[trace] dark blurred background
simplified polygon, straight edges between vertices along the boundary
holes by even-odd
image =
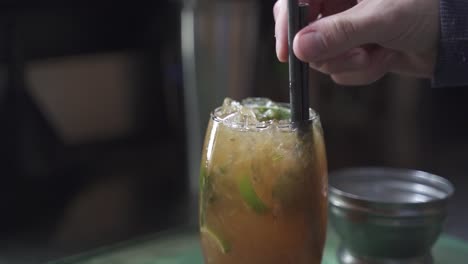
[[[0,3],[0,213],[0,263],[40,263],[174,227],[196,223],[196,203],[198,168],[203,137],[210,110],[219,105],[227,95],[238,100],[248,96],[260,96],[282,101],[288,101],[287,65],[277,62],[274,51],[274,24],[272,14],[273,0],[215,1],[208,0],[166,1],[159,0],[152,3],[116,4],[69,4],[66,8],[47,0],[38,7],[26,1]],[[325,132],[330,170],[353,166],[373,165],[402,167],[425,170],[448,178],[456,185],[457,193],[452,201],[446,232],[468,240],[468,213],[464,209],[467,198],[468,146],[468,87],[433,89],[428,81],[390,75],[371,85],[363,87],[340,87],[325,76],[311,71],[311,99],[313,108],[319,112]]]

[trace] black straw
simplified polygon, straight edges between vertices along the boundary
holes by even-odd
[[[308,88],[309,80],[308,81],[309,73],[309,68],[307,64],[300,61],[295,55],[293,51],[293,40],[298,31],[308,24],[308,16],[309,8],[308,4],[299,3],[298,0],[288,0],[289,23],[288,34],[289,56],[289,70],[290,92],[291,116],[292,123],[297,123],[301,121],[309,120],[309,92]]]

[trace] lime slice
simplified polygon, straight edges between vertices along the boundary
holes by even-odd
[[[268,107],[270,106],[260,106],[255,108],[255,112],[256,116],[259,121],[280,120],[286,120],[290,119],[291,114],[289,109],[282,107],[278,106],[274,106]]]
[[[201,192],[204,188],[206,183],[207,174],[206,169],[205,167],[201,167],[200,169],[199,184],[200,190]]]
[[[276,153],[272,155],[272,161],[278,161],[283,159],[284,157],[284,155],[277,153]]]
[[[231,246],[229,242],[224,239],[218,234],[209,228],[203,225],[200,229],[201,236],[206,238],[206,240],[210,243],[211,243],[216,246],[215,247],[219,248],[222,253],[224,254],[229,253],[230,249],[231,251]]]
[[[238,182],[238,187],[241,195],[245,203],[253,210],[257,213],[259,214],[263,214],[267,212],[268,208],[261,199],[260,199],[255,191],[248,175],[243,175]]]
[[[200,181],[199,186],[200,190],[199,211],[199,223],[203,225],[205,221],[206,213],[206,209],[208,197],[211,190],[209,189],[210,185],[208,183],[208,178],[207,171],[205,167],[201,167],[200,172],[200,178],[199,176]]]

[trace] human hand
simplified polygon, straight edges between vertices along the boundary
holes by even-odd
[[[345,85],[360,85],[372,83],[389,72],[429,78],[433,75],[436,60],[439,29],[439,0],[358,0],[358,4],[352,0],[310,0],[311,23],[300,31],[294,39],[293,49],[296,56],[301,60],[309,63],[312,68],[329,75],[337,83]],[[276,46],[277,58],[283,62],[287,62],[288,52],[287,34],[288,27],[287,0],[278,0],[274,7]]]

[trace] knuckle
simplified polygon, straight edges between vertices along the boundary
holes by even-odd
[[[330,63],[326,63],[322,64],[319,68],[319,71],[326,74],[332,74],[336,73],[334,65]]]
[[[322,37],[320,40],[322,45],[325,49],[329,49],[338,46],[343,46],[344,43],[349,42],[353,43],[353,36],[356,32],[357,28],[353,22],[345,18],[340,18],[331,16],[324,19],[323,24],[316,25],[323,28],[320,30]]]
[[[327,64],[322,62],[313,62],[309,63],[310,68],[311,68],[325,74],[330,74],[330,73],[327,68]]]
[[[361,79],[362,83],[359,84],[364,85],[365,85],[373,83],[382,78],[387,72],[387,71],[386,67],[383,67],[377,70],[367,69],[367,70],[363,72],[363,75]]]
[[[343,85],[350,85],[349,80],[342,75],[340,74],[333,74],[332,73],[331,78],[336,84]]]
[[[338,84],[343,85],[350,85],[354,86],[361,85],[368,85],[373,83],[385,75],[383,74],[385,73],[366,70],[362,70],[362,71],[351,72],[332,74],[331,76],[332,80]]]
[[[336,39],[337,37],[339,41],[352,41],[353,37],[353,36],[357,31],[356,27],[354,23],[348,19],[344,18],[340,18],[342,19],[332,19],[332,25],[334,30],[337,34]]]
[[[320,41],[321,47],[323,47],[325,51],[326,50],[330,49],[332,47],[332,43],[334,43],[336,39],[336,35],[331,31],[333,30],[328,30],[324,29],[326,30],[321,30],[320,38],[317,39]]]

